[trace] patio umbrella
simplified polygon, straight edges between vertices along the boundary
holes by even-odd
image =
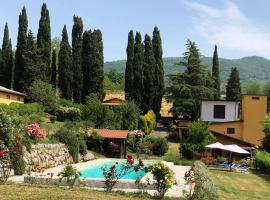
[[[212,144],[210,144],[204,147],[207,147],[205,148],[218,149],[224,149],[225,148],[224,145],[218,142]]]
[[[250,153],[237,145],[233,144],[231,145],[224,145],[225,148],[223,149],[231,152],[233,152],[241,154],[250,154]]]

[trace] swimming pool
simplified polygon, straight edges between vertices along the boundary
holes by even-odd
[[[118,171],[125,162],[126,161],[118,161],[108,160],[110,161],[105,161],[101,163],[97,163],[88,167],[87,167],[80,169],[81,175],[82,173],[81,178],[104,178],[102,172],[103,174],[102,168],[105,167],[110,168],[111,166],[116,164],[116,162],[120,163],[116,165],[116,168]],[[120,179],[126,179],[135,180],[138,178],[143,178],[146,174],[146,172],[144,170],[140,169],[140,170],[136,172],[132,169],[130,169],[128,173]],[[152,162],[146,162],[144,163],[145,167],[146,167],[154,163]]]

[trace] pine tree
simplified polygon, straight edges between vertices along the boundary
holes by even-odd
[[[136,83],[136,84],[133,85],[133,91],[132,93],[133,99],[140,108],[142,111],[143,107],[143,88],[144,90],[143,81],[143,67],[144,55],[144,51],[143,47],[141,34],[138,32],[136,32],[135,39],[134,50],[133,69],[134,79]]]
[[[213,97],[217,100],[220,99],[220,79],[219,62],[217,48],[216,44],[215,47],[215,49],[213,55],[212,72],[212,77],[214,81],[214,87],[216,91],[215,93],[215,97]]]
[[[38,49],[36,44],[35,39],[31,30],[29,30],[27,38],[27,43],[26,48],[23,55],[24,65],[24,91],[28,92],[28,90],[34,81],[40,80],[44,80],[45,76],[45,74],[43,73],[46,68],[46,66],[44,62],[42,62],[42,56]]]
[[[83,36],[82,55],[82,61],[83,79],[83,83],[82,98],[82,102],[85,102],[86,98],[90,93],[90,81],[91,77],[90,73],[91,61],[91,32],[90,30],[88,31],[84,31]]]
[[[128,99],[133,99],[133,94],[132,96],[133,91],[133,87],[134,83],[133,84],[134,76],[133,71],[134,65],[134,38],[133,31],[131,30],[128,35],[128,44],[126,50],[127,55],[127,59],[125,73],[125,98]]]
[[[0,85],[5,86],[3,87],[11,88],[12,86],[12,82],[13,64],[13,57],[12,46],[11,41],[9,37],[9,32],[7,22],[5,25],[3,41],[2,46],[2,61],[0,67],[1,65],[1,70],[0,75],[1,73],[0,81]]]
[[[103,49],[102,34],[100,30],[94,30],[90,38],[91,43],[90,44],[90,67],[89,72],[90,70],[89,77],[89,85],[90,83],[89,93],[95,93],[101,101],[103,99],[104,91],[103,85],[104,75],[104,62]]]
[[[22,11],[19,16],[19,24],[17,42],[17,46],[15,58],[14,80],[14,86],[15,90],[22,92],[26,92],[24,90],[24,72],[25,68],[24,64],[23,55],[26,49],[27,41],[27,35],[28,23],[26,11],[25,7],[23,7]]]
[[[228,80],[226,88],[226,100],[235,101],[240,101],[241,99],[241,86],[240,82],[239,73],[238,69],[235,66],[231,71],[230,78]]]
[[[59,89],[61,94],[63,98],[67,99],[72,100],[72,80],[73,76],[72,67],[72,57],[71,48],[68,41],[68,35],[67,30],[65,25],[62,32],[62,40],[60,46],[58,63],[59,75]]]
[[[185,72],[170,76],[171,86],[167,88],[170,94],[169,98],[173,101],[173,106],[172,110],[175,116],[180,116],[194,120],[199,117],[200,105],[200,101],[203,99],[212,99],[214,95],[214,90],[212,86],[212,78],[209,73],[203,67],[199,50],[197,47],[195,42],[188,40],[186,44],[186,48],[187,50],[184,54],[183,62],[181,62],[186,68]]]
[[[164,72],[162,54],[163,56],[162,43],[160,35],[160,32],[157,27],[155,27],[153,32],[153,36],[152,41],[153,49],[155,60],[155,79],[154,83],[155,87],[155,95],[153,109],[157,116],[158,115],[159,115],[161,107],[162,99],[164,92]]]
[[[144,87],[143,96],[143,112],[145,113],[150,110],[153,109],[154,104],[155,90],[155,65],[155,59],[152,46],[151,38],[150,36],[146,34],[145,36],[144,45],[144,54],[143,73],[143,83]]]
[[[41,17],[39,21],[39,27],[37,35],[37,48],[38,48],[40,53],[42,56],[42,62],[44,62],[45,66],[46,66],[44,71],[43,71],[45,79],[41,81],[49,82],[50,80],[51,71],[50,67],[51,53],[51,35],[50,20],[49,11],[45,3],[43,3],[41,10]]]
[[[72,47],[73,67],[73,98],[75,103],[81,103],[83,85],[83,81],[82,62],[82,46],[83,38],[82,40],[83,26],[83,22],[81,18],[79,17],[74,16],[73,19],[74,23],[72,31]]]
[[[58,88],[57,87],[57,64],[56,55],[57,57],[56,53],[56,49],[54,49],[52,54],[52,58],[51,71],[52,71],[51,76],[51,80],[50,82],[54,89]]]

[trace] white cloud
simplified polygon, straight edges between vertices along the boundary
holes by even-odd
[[[254,54],[260,56],[264,56],[270,58],[270,30],[264,27],[256,25],[255,23],[246,16],[244,14],[237,6],[237,5],[230,1],[224,1],[224,8],[221,9],[193,1],[184,0],[184,3],[195,12],[195,16],[192,16],[192,22],[194,30],[206,39],[209,43],[218,45],[225,49],[238,51],[249,54]]]

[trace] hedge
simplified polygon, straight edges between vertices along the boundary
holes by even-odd
[[[256,167],[261,173],[270,174],[270,153],[268,153],[265,151],[257,151],[255,155]]]

